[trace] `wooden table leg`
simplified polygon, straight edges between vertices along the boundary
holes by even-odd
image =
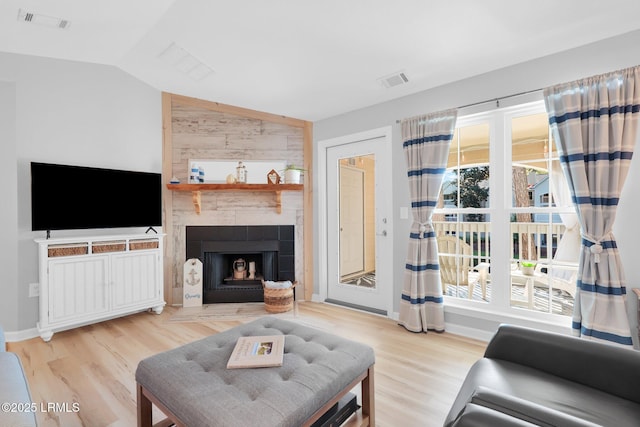
[[[368,426],[375,427],[375,401],[374,378],[374,367],[373,365],[368,368],[367,376],[363,380],[361,384],[362,404],[362,413],[363,417],[368,417]]]
[[[145,395],[143,391],[143,387],[139,384],[137,384],[137,423],[138,427],[152,427],[152,403]]]

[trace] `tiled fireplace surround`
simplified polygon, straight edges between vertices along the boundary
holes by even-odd
[[[293,225],[266,225],[262,226],[186,226],[186,259],[199,258],[203,265],[203,303],[242,302],[252,302],[263,301],[263,292],[261,280],[295,280],[295,233]],[[239,259],[245,260],[247,266],[254,261],[256,268],[255,280],[233,278],[233,262]]]

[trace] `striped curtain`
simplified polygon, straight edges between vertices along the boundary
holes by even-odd
[[[408,251],[398,323],[411,332],[421,332],[429,330],[444,331],[444,309],[436,240],[431,218],[437,202],[446,166],[457,117],[457,109],[403,120],[401,124],[404,150],[407,164],[413,222],[410,230]]]
[[[635,67],[545,89],[544,96],[550,123],[560,156],[561,165],[570,188],[581,228],[582,241],[577,282],[578,290],[575,301],[573,319],[573,332],[577,336],[631,346],[632,341],[626,307],[626,289],[624,275],[615,239],[612,233],[619,198],[630,164],[638,133],[638,121],[640,109],[640,67]]]

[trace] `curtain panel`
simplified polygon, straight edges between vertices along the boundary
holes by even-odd
[[[612,231],[620,196],[628,171],[638,135],[638,121],[640,109],[640,67],[635,67],[548,88],[543,91],[550,124],[557,146],[563,171],[569,186],[578,217],[582,240],[572,327],[575,335],[630,346],[632,342],[626,307],[626,290],[624,274],[615,238]]]
[[[411,332],[425,332],[429,330],[444,331],[444,308],[436,239],[432,223],[432,215],[437,203],[457,118],[457,110],[449,110],[403,120],[401,124],[403,144],[406,160],[411,202],[412,224],[409,236],[408,249],[398,323]]]

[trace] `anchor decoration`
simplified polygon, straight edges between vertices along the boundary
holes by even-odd
[[[186,261],[184,265],[183,276],[184,283],[183,286],[183,307],[190,307],[201,306],[203,301],[202,282],[202,263],[198,258],[193,258]]]
[[[187,277],[185,280],[186,285],[194,286],[200,283],[202,279],[197,278],[198,274],[194,268],[192,268],[187,275]]]

